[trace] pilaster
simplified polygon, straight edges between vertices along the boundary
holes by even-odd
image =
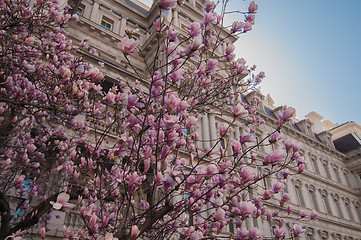
[[[125,29],[127,24],[127,19],[126,17],[122,17],[121,20],[119,33],[122,37],[125,33]]]
[[[96,23],[100,22],[99,21],[99,4],[96,0],[95,2],[94,0],[91,14],[90,19],[91,20]]]
[[[211,113],[209,115],[209,126],[210,136],[210,140],[211,146],[209,147],[213,147],[217,142],[217,132],[215,119],[215,115]]]
[[[210,132],[208,115],[206,114],[202,116],[202,135],[203,147],[208,150],[209,148],[210,150]]]

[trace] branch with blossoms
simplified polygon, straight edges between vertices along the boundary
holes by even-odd
[[[205,2],[203,14],[184,31],[174,27],[173,10],[182,8],[183,2],[172,0],[160,0],[156,7],[160,14],[153,29],[157,43],[151,51],[155,53],[150,60],[145,49],[136,38],[136,30],[127,30],[117,47],[135,73],[133,80],[119,77],[116,84],[105,93],[100,85],[104,76],[99,70],[86,63],[86,57],[71,44],[63,27],[74,17],[63,13],[55,1],[38,1],[32,5],[22,0],[8,0],[0,3],[1,23],[0,39],[2,46],[0,54],[0,163],[0,200],[2,239],[13,237],[26,237],[37,228],[41,237],[45,238],[55,211],[74,211],[83,224],[77,229],[63,228],[64,237],[70,239],[138,239],[143,238],[206,239],[214,236],[231,239],[258,239],[262,234],[258,228],[246,228],[246,220],[260,218],[277,220],[274,237],[280,239],[285,237],[283,224],[290,216],[292,209],[287,203],[289,196],[283,192],[288,176],[303,171],[304,163],[298,152],[299,147],[288,141],[265,157],[257,157],[254,152],[258,146],[281,142],[279,133],[294,114],[294,109],[288,108],[278,116],[279,122],[272,133],[255,143],[254,131],[263,120],[257,115],[258,98],[247,103],[242,101],[243,95],[255,89],[265,76],[263,72],[255,74],[255,67],[248,68],[245,59],[235,59],[233,42],[237,35],[251,31],[258,5],[251,2],[242,22],[235,22],[229,29],[222,26],[228,2]],[[212,113],[223,122],[208,139],[201,139],[197,130],[197,120]],[[230,136],[233,126],[241,126],[250,131],[234,139]],[[278,180],[272,186],[263,186],[262,182],[271,176]],[[292,229],[294,237],[301,234],[303,230],[296,223]],[[302,212],[299,219],[314,218],[315,214]],[[139,71],[145,68],[148,74],[145,79]],[[226,231],[232,223],[236,231]],[[218,3],[221,10],[220,14],[215,11]],[[268,173],[256,171],[268,168]],[[80,44],[80,48],[87,46],[85,41]]]

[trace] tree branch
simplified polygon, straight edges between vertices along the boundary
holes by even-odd
[[[8,236],[8,233],[10,229],[10,208],[9,204],[5,198],[4,194],[0,192],[0,206],[1,220],[0,235],[0,239],[3,239]]]
[[[52,207],[52,206],[49,201],[56,201],[58,193],[50,197],[45,201],[40,203],[39,205],[26,215],[24,219],[12,228],[10,229],[9,234],[15,233],[16,232],[20,230],[24,230],[28,229],[39,222],[40,218],[49,211]]]

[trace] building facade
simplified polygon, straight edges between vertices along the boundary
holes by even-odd
[[[303,210],[309,211],[315,209],[319,215],[316,221],[301,222],[306,232],[297,239],[328,239],[361,240],[361,234],[361,128],[358,124],[351,122],[340,125],[336,125],[328,121],[322,121],[322,116],[313,112],[301,120],[293,118],[291,122],[284,127],[282,135],[283,139],[290,139],[301,146],[301,154],[305,160],[305,170],[301,175],[290,176],[286,190],[291,196],[290,203],[297,214]],[[143,60],[130,56],[136,68],[130,68],[127,60],[117,47],[127,29],[132,30],[138,29],[140,48],[145,52],[143,57],[146,61],[151,61],[156,43],[155,38],[155,21],[159,14],[159,9],[155,3],[151,8],[136,0],[84,0],[69,2],[79,17],[79,22],[71,22],[68,30],[71,38],[77,45],[86,38],[89,48],[79,50],[93,65],[104,64],[102,71],[106,76],[103,84],[103,88],[110,88],[119,76],[131,79],[137,74],[146,77],[146,67]],[[259,91],[246,94],[244,101],[250,101],[254,96],[261,100],[258,109],[259,114],[266,122],[256,130],[257,139],[263,139],[277,127],[277,114],[285,108],[284,106],[275,106],[271,97],[262,95]],[[168,13],[167,18],[179,32],[186,31],[190,23],[202,18],[203,2],[198,0],[186,0],[181,11],[177,9]],[[228,120],[218,115],[209,113],[198,119],[197,133],[202,138],[198,146],[203,149],[210,148],[211,139],[215,139],[218,125]],[[51,224],[55,227],[64,225],[76,228],[78,223],[75,214],[59,212],[60,218]],[[256,221],[247,221],[247,227],[256,226],[262,229],[262,236],[272,236],[273,229],[267,221],[258,220]],[[232,132],[228,142],[249,131],[241,122],[237,122],[232,125]],[[262,144],[255,150],[258,156],[263,157],[272,151],[272,146],[268,144]],[[51,233],[54,237],[61,236],[62,226]],[[270,178],[263,183],[270,186],[274,179]],[[226,42],[218,49],[221,53],[226,47]],[[235,37],[229,41],[236,41]],[[286,235],[291,238],[290,232]]]

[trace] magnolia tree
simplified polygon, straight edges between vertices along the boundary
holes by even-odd
[[[160,0],[157,6],[160,16],[155,23],[157,48],[151,60],[145,60],[148,77],[131,80],[118,79],[117,84],[105,93],[100,86],[103,76],[99,70],[87,64],[67,37],[64,28],[72,16],[64,14],[70,7],[60,8],[56,1],[5,0],[0,2],[0,198],[1,223],[0,239],[21,239],[37,233],[44,239],[50,230],[49,222],[59,217],[59,210],[78,214],[78,228],[63,227],[63,237],[70,239],[201,239],[216,238],[255,239],[264,237],[262,230],[254,227],[247,228],[246,219],[265,218],[275,225],[273,238],[286,238],[284,224],[293,212],[287,202],[290,196],[283,191],[288,175],[302,172],[304,165],[298,146],[289,141],[280,140],[279,134],[283,125],[291,119],[295,109],[289,108],[279,114],[277,127],[266,138],[255,144],[254,129],[263,122],[256,114],[258,98],[247,103],[241,101],[241,95],[253,89],[264,78],[264,73],[254,74],[255,66],[249,69],[243,59],[235,59],[234,46],[229,42],[222,51],[218,50],[228,39],[251,30],[258,5],[252,2],[243,14],[246,20],[233,23],[228,29],[222,26],[226,10],[226,2],[204,4],[204,18],[198,22],[191,23],[187,33],[177,33],[168,17],[176,7],[181,9],[182,1]],[[210,112],[221,115],[225,120],[219,127],[216,139],[207,139],[209,147],[201,147],[203,142],[196,130],[197,118]],[[144,55],[138,47],[135,31],[128,30],[119,45],[119,49],[133,68],[133,57]],[[259,144],[281,146],[262,159],[253,153]],[[231,126],[241,124],[250,131],[236,139],[230,137]],[[292,237],[303,233],[302,228],[291,219]],[[278,180],[271,186],[265,187],[262,183],[265,178],[271,176]],[[300,212],[298,219],[313,219],[317,214]],[[268,172],[262,174],[261,168],[267,168]],[[80,47],[87,46],[85,41]]]

